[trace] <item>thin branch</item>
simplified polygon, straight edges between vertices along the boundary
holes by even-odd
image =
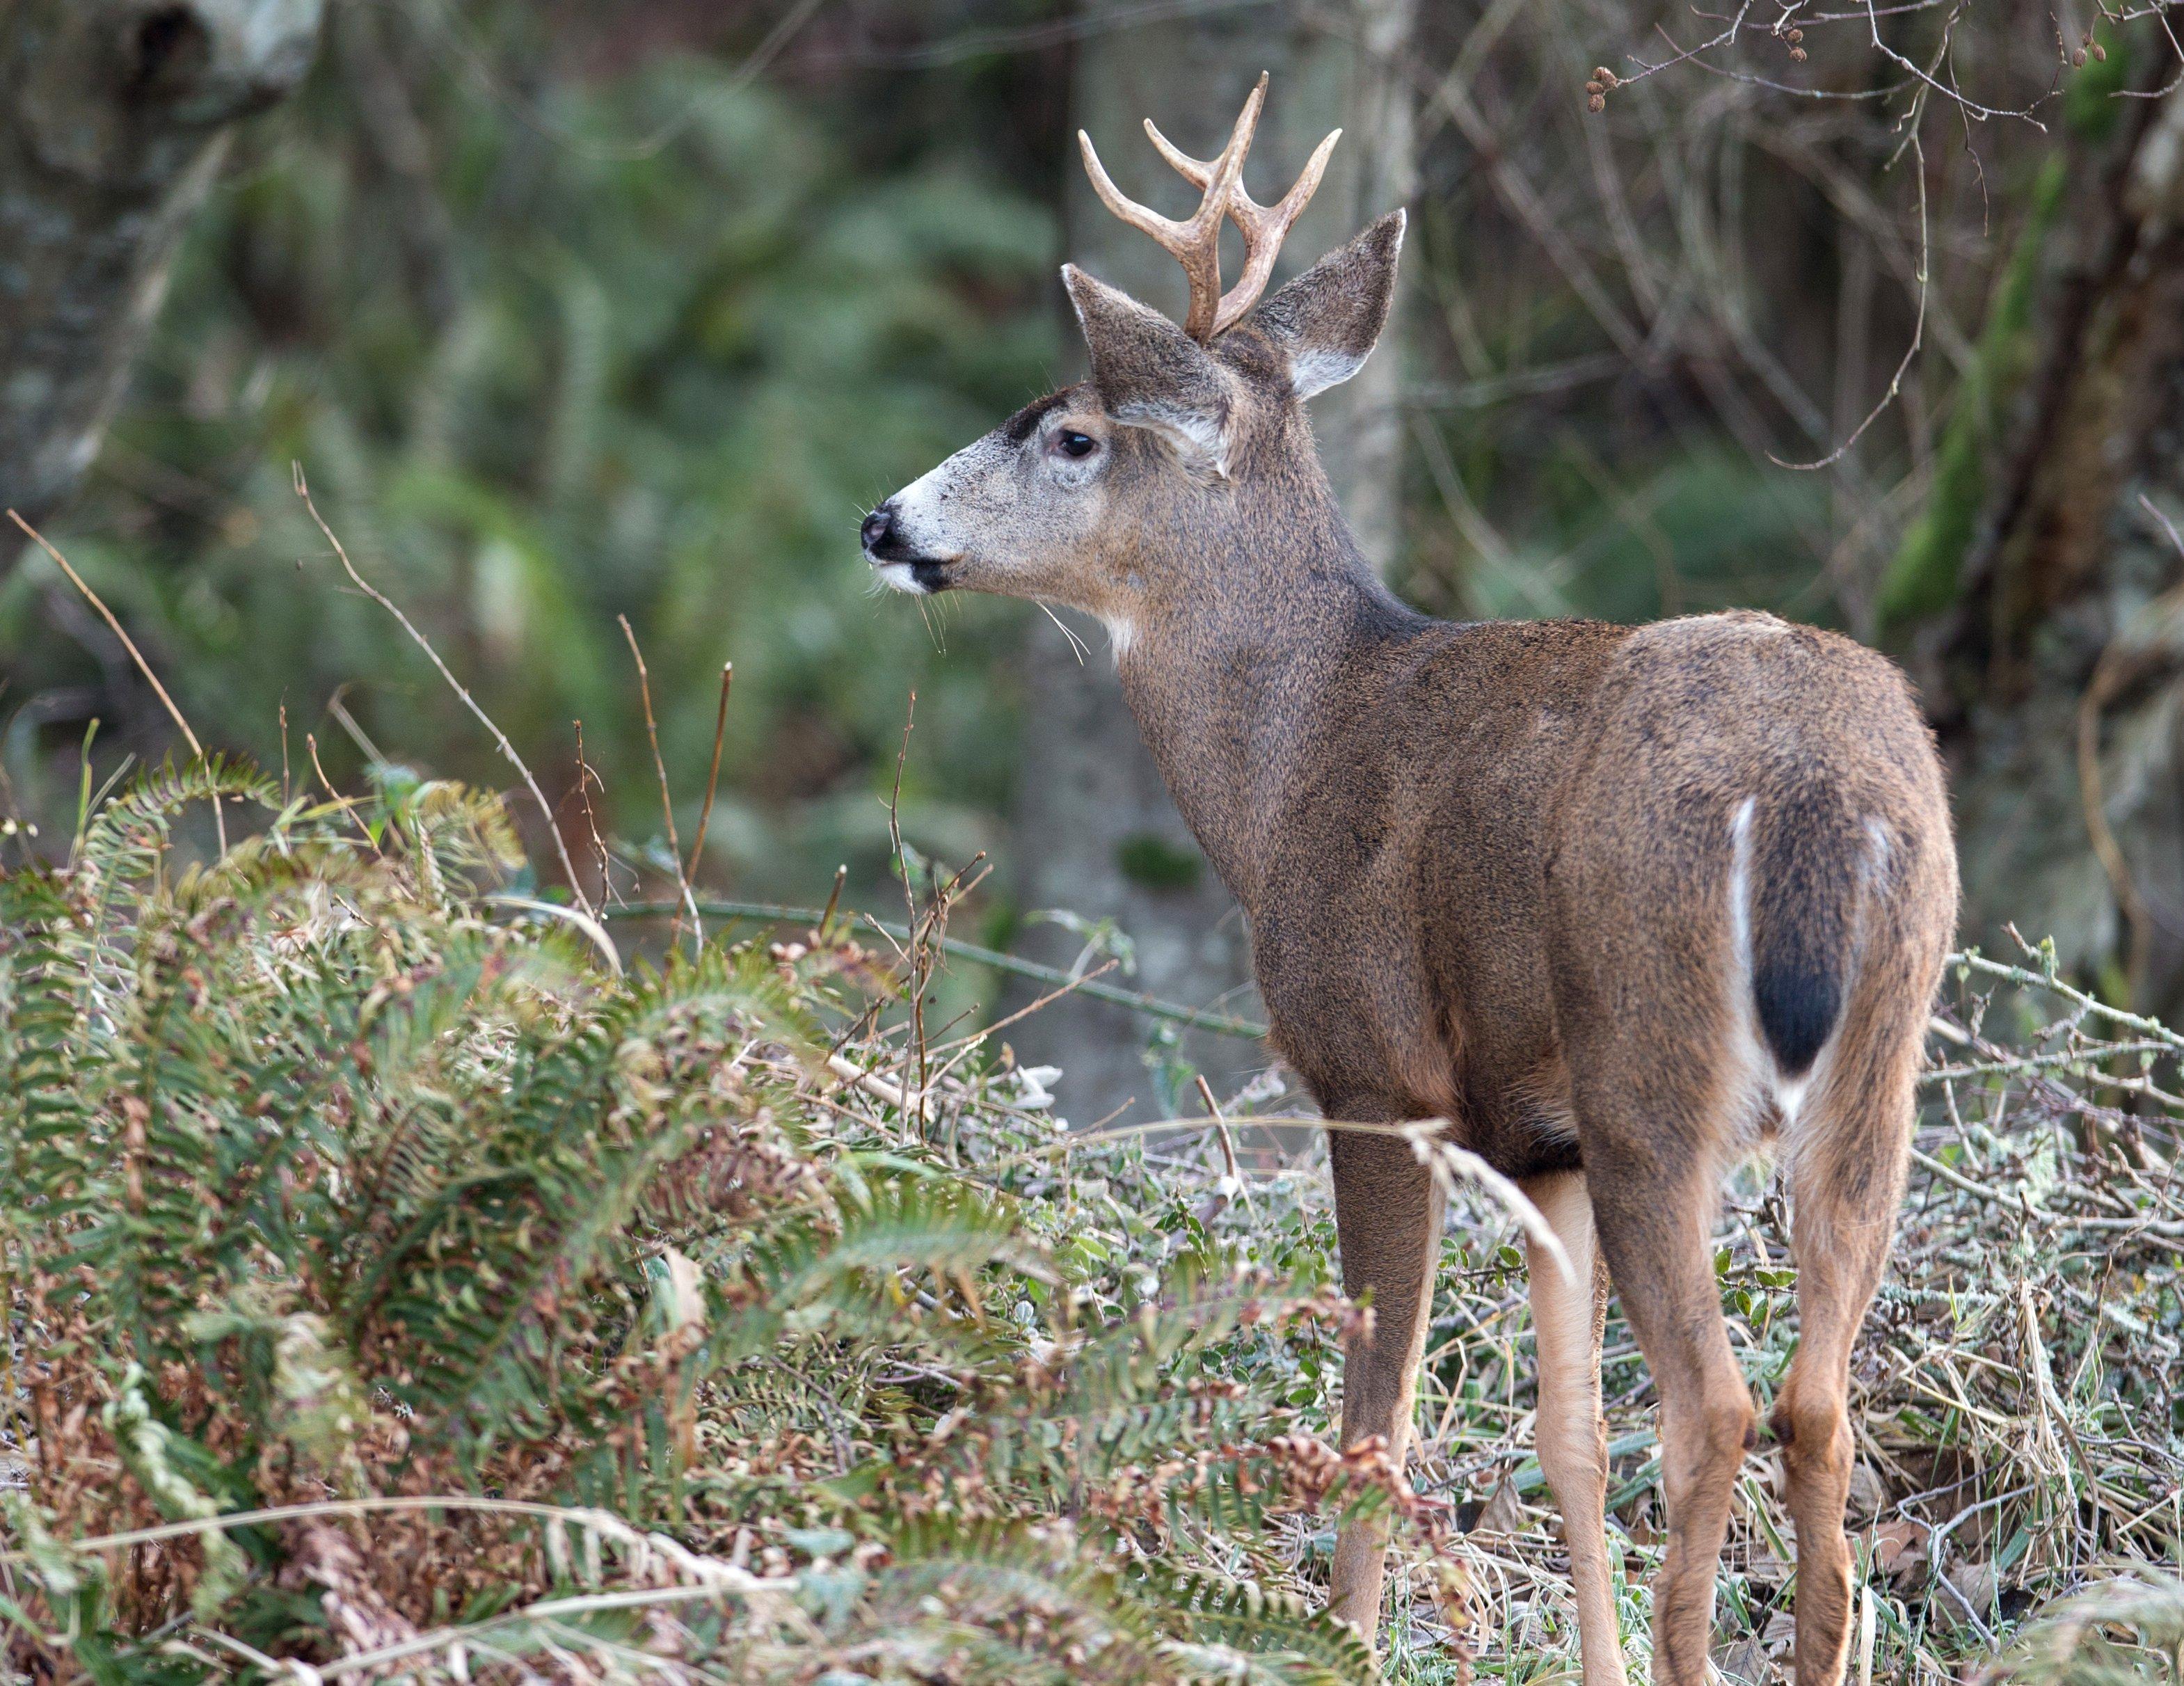
[[[715,733],[705,797],[701,811],[699,829],[686,872],[686,878],[694,884],[708,839],[710,818],[714,807],[724,740],[726,719],[733,678],[733,662],[723,663]]]
[[[1145,1015],[1245,1040],[1260,1041],[1267,1036],[1266,1027],[1250,1020],[1166,1002],[1153,997],[1077,978],[1064,970],[944,935],[933,941],[942,951],[967,961],[1052,985],[1070,985],[1075,993],[1125,1008]],[[831,910],[772,903],[705,898],[698,905],[709,917],[757,920],[772,924],[822,927]],[[627,904],[609,910],[607,919],[672,918],[678,906],[670,901]],[[865,915],[869,924],[893,941],[910,942],[912,928]]]
[[[669,854],[682,901],[690,913],[695,941],[702,947],[705,935],[684,867],[672,810],[671,793],[658,739],[646,665],[626,614],[616,616],[632,656],[639,680],[643,713],[660,796]],[[671,943],[679,936],[680,917],[671,929]]]
[[[35,543],[56,563],[112,630],[167,711],[199,762],[203,763],[209,759],[200,741],[151,666],[112,611],[69,563],[64,555],[12,507],[7,513],[20,530]],[[220,854],[226,857],[228,844],[220,800],[216,793],[211,799]]]
[[[1916,271],[1917,301],[1914,333],[1884,394],[1853,431],[1825,457],[1812,461],[1792,463],[1769,453],[1769,460],[1780,466],[1798,472],[1822,471],[1840,461],[1899,395],[1906,377],[1923,343],[1930,286],[1930,252],[1928,199],[1923,147],[1919,138],[1914,115],[1909,140],[1915,166],[1919,227],[1919,255]]]
[[[292,466],[295,489],[310,516],[332,549],[343,570],[357,588],[391,615],[428,658],[471,714],[485,727],[503,755],[521,776],[543,819],[572,894],[587,914],[597,918],[597,911],[583,890],[551,807],[532,774],[506,736],[444,662],[430,642],[393,600],[364,578],[357,570],[341,542],[315,506],[300,461]]]
[[[2031,114],[2055,97],[2056,91],[2053,87],[2031,105],[2020,110],[1992,108],[1969,98],[1958,89],[1937,81],[1933,75],[1886,44],[1882,36],[1879,14],[1872,0],[1867,0],[1866,9],[1872,47],[1910,75],[1968,114],[1982,120],[1996,118],[2022,120],[2044,133],[2047,126]],[[1951,31],[1945,26],[1943,53]]]
[[[1641,67],[1635,74],[1618,78],[1617,87],[1626,87],[1695,59],[1731,41],[1740,32],[1755,0],[1747,0],[1718,35],[1689,49],[1679,50],[1673,58],[1657,63],[1648,63],[1630,54],[1631,60]],[[1657,25],[1657,30],[1673,48],[1676,45],[1664,28]]]

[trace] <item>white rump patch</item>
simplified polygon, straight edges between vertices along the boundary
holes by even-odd
[[[1751,829],[1756,807],[1756,797],[1746,796],[1735,810],[1730,823],[1731,866],[1729,894],[1729,911],[1736,968],[1743,979],[1747,999],[1752,968],[1750,887]]]
[[[1730,822],[1731,848],[1728,911],[1732,946],[1730,986],[1740,1064],[1748,1095],[1747,1107],[1756,1115],[1762,1096],[1771,1097],[1786,1127],[1791,1125],[1819,1066],[1818,1062],[1803,1075],[1794,1078],[1783,1073],[1761,1034],[1753,991],[1752,833],[1757,797],[1746,796],[1736,807]]]

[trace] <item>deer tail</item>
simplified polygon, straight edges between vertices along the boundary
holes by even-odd
[[[1733,815],[1732,916],[1747,970],[1758,1031],[1783,1076],[1795,1080],[1808,1074],[1840,1022],[1856,962],[1861,907],[1882,835],[1869,830],[1826,784],[1814,782],[1763,799],[1747,797]]]

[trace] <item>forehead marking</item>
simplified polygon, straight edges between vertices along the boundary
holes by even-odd
[[[1020,445],[1025,442],[1044,418],[1063,404],[1068,394],[1064,391],[1051,394],[1022,408],[1003,424],[1000,432],[1008,445]]]

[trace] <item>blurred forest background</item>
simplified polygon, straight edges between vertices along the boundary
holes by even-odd
[[[2007,919],[2111,998],[2173,1013],[2184,1002],[2184,98],[2165,5],[1746,3],[1206,0],[20,0],[0,14],[0,63],[23,96],[0,126],[0,500],[22,508],[122,620],[207,745],[347,789],[393,765],[508,785],[510,770],[397,625],[348,584],[294,493],[296,463],[363,572],[405,608],[540,774],[596,894],[657,897],[673,876],[622,616],[645,652],[685,854],[695,838],[724,662],[735,670],[701,891],[815,902],[846,863],[850,905],[897,905],[888,801],[899,782],[911,871],[994,863],[957,930],[1198,1005],[1241,1006],[1241,935],[1134,746],[1096,629],[1084,667],[1036,609],[978,599],[879,600],[855,542],[862,511],[1078,367],[1055,268],[1065,254],[1172,308],[1182,290],[1150,245],[1088,209],[1072,137],[1087,126],[1127,190],[1172,213],[1190,198],[1135,132],[1147,114],[1188,148],[1223,132],[1261,69],[1275,75],[1253,190],[1284,185],[1320,133],[1346,126],[1337,170],[1284,261],[1296,268],[1394,203],[1413,208],[1401,317],[1368,374],[1318,412],[1326,448],[1370,551],[1409,600],[1444,615],[1654,617],[1752,604],[1878,642],[1919,679],[1954,768],[1969,887],[1965,941],[1997,946]],[[176,748],[168,713],[61,571],[8,528],[0,546],[0,817],[64,840],[86,787]],[[1175,1107],[1194,1064],[1240,1077],[1251,1046],[1152,1041],[1126,1012],[1073,1003],[1014,1032],[1022,1058],[1061,1064],[1071,1116]],[[959,972],[957,1004],[1000,1005],[1000,980]],[[228,61],[285,31],[281,59],[239,77]],[[616,858],[601,885],[585,802]]]

